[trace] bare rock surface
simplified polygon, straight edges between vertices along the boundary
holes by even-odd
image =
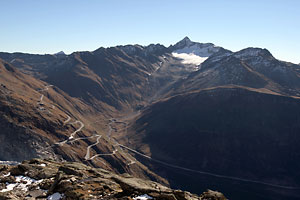
[[[23,161],[21,164],[13,166],[7,165],[0,165],[0,200],[9,199],[70,199],[142,199],[175,200],[224,200],[226,199],[222,193],[209,190],[199,196],[180,190],[174,190],[155,182],[136,178],[126,174],[118,175],[100,168],[94,168],[80,163],[72,162],[58,162],[50,160],[34,159],[28,161]]]

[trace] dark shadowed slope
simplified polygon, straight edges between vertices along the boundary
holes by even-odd
[[[300,186],[300,176],[299,172],[300,162],[299,144],[300,140],[300,99],[268,94],[237,87],[222,87],[179,95],[156,103],[145,110],[132,126],[130,138],[131,146],[145,152],[153,158],[173,164],[195,170],[204,171],[216,174],[258,181],[278,185],[296,187]],[[159,174],[167,173],[174,185],[184,186],[180,175],[174,176],[173,170],[158,163],[152,163]],[[260,184],[249,184],[254,188],[262,188],[261,194],[267,195],[271,199],[278,199],[283,198],[274,194],[281,193],[280,188],[266,188]],[[228,194],[232,194],[235,200],[238,192],[232,192],[237,188],[226,188],[221,179],[214,182]],[[199,179],[196,179],[193,186],[188,186],[198,192],[203,186],[202,180],[197,188]],[[295,198],[299,192],[293,190],[288,194]],[[206,187],[212,187],[208,181]],[[231,185],[236,180],[230,180]],[[206,179],[205,175],[200,177]]]

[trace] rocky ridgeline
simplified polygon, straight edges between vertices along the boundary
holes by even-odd
[[[13,166],[2,164],[0,167],[0,200],[5,199],[47,199],[51,200],[66,199],[106,199],[143,200],[147,199],[168,200],[191,200],[195,199],[204,200],[226,200],[223,194],[209,190],[199,196],[183,191],[177,190],[173,190],[158,183],[146,180],[135,178],[127,174],[117,175],[111,172],[98,168],[92,168],[81,163],[69,162],[57,162],[50,160],[33,159],[29,161],[25,161],[20,164]]]

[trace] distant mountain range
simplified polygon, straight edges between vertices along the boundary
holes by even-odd
[[[0,53],[0,129],[0,160],[20,161],[34,157],[51,158],[56,160],[79,161],[96,167],[100,167],[119,173],[128,173],[141,178],[151,179],[175,188],[180,188],[200,194],[207,189],[221,190],[229,199],[300,199],[300,146],[300,65],[278,60],[266,49],[248,47],[236,53],[210,43],[195,43],[187,37],[177,43],[168,47],[158,44],[152,44],[147,46],[129,45],[98,49],[91,52],[77,52],[67,55],[63,52],[51,55],[37,55],[21,53]]]

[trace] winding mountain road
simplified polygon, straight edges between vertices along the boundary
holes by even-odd
[[[54,85],[45,85],[47,86],[43,86],[46,88],[37,90],[38,92],[42,91],[46,91],[49,90],[49,87],[54,87]]]
[[[76,138],[72,140],[70,140],[66,143],[72,143],[76,141],[83,140],[85,140],[93,138],[99,137],[99,135],[91,135],[93,136],[86,137],[82,137]]]
[[[142,153],[136,150],[126,146],[119,143],[114,139],[112,140],[115,142],[114,147],[118,146],[152,161],[168,167],[190,172],[206,175],[218,178],[249,183],[263,185],[272,187],[290,190],[300,190],[300,187],[289,186],[274,184],[256,180],[253,180],[237,177],[222,175],[204,171],[196,170],[180,166],[167,163],[167,162],[156,159]],[[111,156],[115,155],[118,151],[117,147],[112,153],[96,154],[91,157],[90,154],[90,149],[94,146],[98,145],[103,135],[95,135],[87,137],[82,137],[73,139],[76,134],[81,131],[84,127],[84,123],[78,120],[74,122],[70,123],[71,117],[67,114],[67,119],[62,123],[67,124],[80,124],[80,127],[73,132],[68,139],[60,142],[55,143],[54,145],[62,145],[67,143],[71,143],[79,140],[83,140],[92,138],[97,137],[97,139],[95,143],[87,147],[86,151],[85,160],[92,160],[97,157],[104,156]],[[120,121],[114,118],[109,119],[108,127],[107,136],[111,141],[111,134],[113,129],[112,126],[113,123],[124,123],[126,126],[126,132],[127,130],[128,123]],[[53,85],[48,85],[43,90],[38,91],[45,91],[49,89]],[[39,100],[42,106],[44,95],[42,94]],[[129,159],[131,161],[126,165],[131,165],[137,163]]]
[[[80,124],[80,127],[73,132],[71,133],[70,137],[66,140],[55,143],[49,147],[46,148],[50,148],[54,146],[54,145],[58,145],[62,146],[62,145],[67,143],[71,143],[78,140],[83,140],[95,137],[96,136],[85,137],[77,138],[73,140],[72,140],[77,133],[81,131],[84,127],[84,125],[81,121],[77,120],[75,122],[69,123],[71,121],[71,117],[68,115],[67,114],[67,119],[63,122],[65,126],[67,124],[72,124],[72,125],[76,124]],[[37,103],[39,106],[38,108],[43,111],[48,111],[51,115],[51,112],[43,107],[45,104],[43,100],[44,98],[44,94],[41,94],[41,95]],[[52,85],[46,85],[44,89],[40,89],[36,91],[39,91],[37,92],[48,91],[50,87],[55,87]],[[53,110],[55,107],[54,105],[50,105]]]
[[[114,149],[112,153],[98,154],[96,154],[90,158],[88,159],[91,160],[92,160],[97,157],[104,156],[112,156],[116,154],[117,151],[118,153],[118,149],[115,149],[115,151]]]
[[[71,123],[72,125],[75,124],[80,124],[80,127],[72,133],[71,134],[69,138],[69,140],[74,138],[75,134],[81,131],[84,127],[84,125],[81,121],[77,120],[75,122]]]
[[[68,124],[80,124],[80,127],[77,129],[72,133],[71,134],[67,140],[66,138],[66,140],[55,143],[54,144],[54,145],[58,145],[63,146],[61,145],[71,142],[69,141],[74,141],[79,140],[79,139],[79,138],[72,140],[76,134],[77,133],[81,131],[84,127],[84,125],[81,121],[77,120],[74,122]],[[70,116],[67,115],[67,120],[64,121],[64,124],[66,124],[71,120]],[[80,139],[81,139],[85,139],[90,138],[95,136],[91,136],[89,137],[81,137]]]
[[[90,149],[91,147],[96,145],[99,144],[100,141],[99,141],[101,137],[100,137],[98,138],[97,139],[96,143],[89,146],[87,150],[87,153],[85,157],[86,160],[93,160],[95,158],[102,156],[112,156],[116,154],[117,151],[118,153],[118,149],[115,148],[115,145],[112,146],[116,149],[111,153],[106,153],[100,154],[96,154],[91,157],[90,156]],[[109,121],[108,125],[108,129],[107,134],[106,134],[109,140],[111,140],[111,134],[113,129],[112,127],[112,123],[116,122],[116,119],[115,118],[111,118]]]
[[[88,146],[87,149],[85,157],[85,160],[89,160],[90,158],[90,149],[94,146],[98,145],[100,142],[100,138],[101,140],[102,135],[99,135],[97,138],[96,143],[93,144]]]
[[[43,102],[44,95],[42,94],[39,101],[42,102]]]
[[[49,147],[52,147],[56,145],[62,146],[64,144],[68,144],[68,143],[72,144],[73,142],[81,140],[85,140],[93,138],[98,137],[98,135],[91,135],[93,136],[83,137],[76,138],[72,140],[69,140],[69,139],[59,142],[55,143],[51,146]]]
[[[50,115],[51,113],[50,111],[45,109],[43,106],[47,104],[43,101],[44,97],[44,94],[41,94],[40,98],[37,103],[38,105],[39,110],[43,111],[47,111]],[[38,92],[47,91],[49,90],[49,87],[53,87],[53,85],[46,85],[44,89],[37,90]],[[49,104],[49,107],[50,105],[52,109],[56,108],[54,107],[56,106],[52,105]]]
[[[75,135],[79,132],[85,127],[84,123],[78,120],[74,121],[75,122],[70,122],[72,118],[68,115],[66,113],[67,118],[63,123],[64,125],[71,124],[71,125],[78,124],[81,126],[78,128],[73,132],[71,134],[68,138],[68,139],[58,142],[57,142],[50,146],[44,149],[46,149],[51,148],[56,145],[62,146],[69,143],[71,144],[76,141],[81,140],[85,140],[97,137],[97,139],[95,143],[88,146],[86,150],[85,160],[92,160],[95,158],[100,156],[115,155],[118,150],[115,145],[113,146],[115,149],[112,153],[98,154],[96,154],[91,157],[90,152],[91,148],[99,144],[102,137],[102,135],[98,135],[100,134],[84,137],[75,138]],[[39,105],[39,109],[44,111],[48,111],[51,115],[51,112],[42,106],[46,104],[43,102],[44,96],[42,93],[37,103]],[[107,132],[107,135],[110,141],[111,138],[111,133],[113,129],[111,125],[113,123],[116,121],[114,118],[111,118],[109,123],[108,126],[109,128]],[[38,92],[47,91],[49,90],[49,87],[53,87],[53,85],[46,85],[44,89],[37,90]],[[52,105],[52,109],[56,108],[54,107],[56,106]],[[135,161],[131,161],[132,164]],[[100,120],[96,121],[97,122]]]
[[[131,160],[130,163],[126,164],[129,166],[136,163],[135,161]]]
[[[72,118],[68,115],[67,114],[67,119],[62,123],[67,124],[71,119]]]

